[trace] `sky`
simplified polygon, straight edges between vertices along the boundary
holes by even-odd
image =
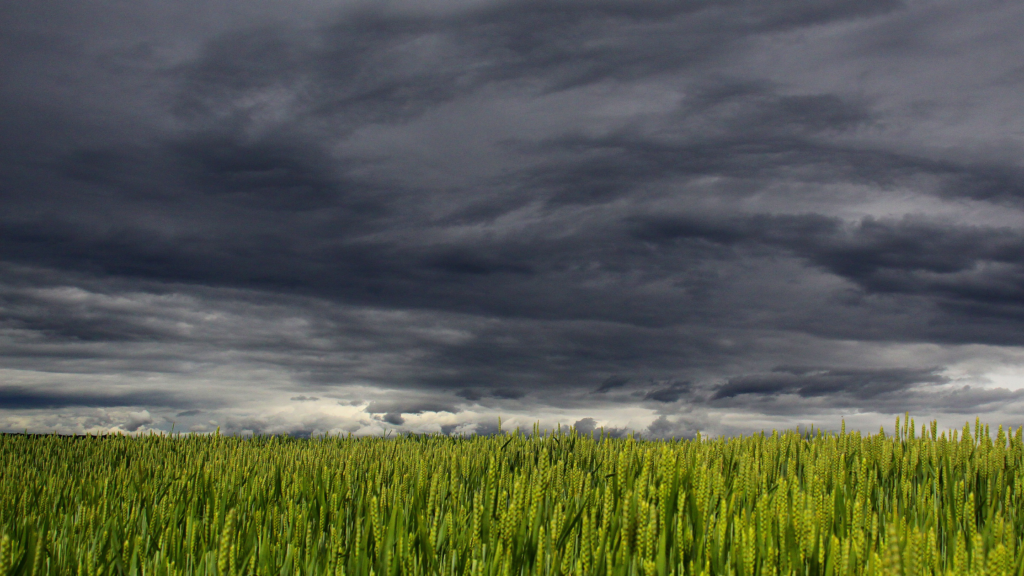
[[[60,3],[1,1],[0,6],[0,430],[71,433],[179,431],[295,435],[472,434],[538,426],[662,438],[742,434],[803,426],[891,431],[896,416],[910,411],[916,422],[1024,424],[1024,36],[1024,3],[986,0],[569,1],[69,0]]]

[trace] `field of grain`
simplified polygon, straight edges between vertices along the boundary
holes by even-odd
[[[1024,443],[1021,430],[990,430],[983,425],[939,433],[934,423],[919,429],[905,419],[886,434],[791,432],[665,442],[560,433],[506,434],[484,437],[401,436],[388,439],[179,436],[80,438],[0,435],[0,575],[380,575],[458,574],[475,575],[837,575],[1024,574],[1021,549]]]

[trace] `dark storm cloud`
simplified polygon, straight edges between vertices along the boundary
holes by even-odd
[[[872,121],[872,114],[866,103],[845,99],[836,94],[780,95],[768,84],[734,84],[711,81],[706,85],[699,84],[670,117],[670,128],[656,138],[627,130],[598,137],[569,135],[538,144],[532,151],[558,159],[537,170],[527,185],[551,190],[550,202],[555,205],[606,202],[634,193],[639,186],[664,179],[718,176],[741,179],[764,179],[795,178],[816,181],[848,180],[876,182],[923,171],[923,166],[907,167],[915,159],[891,158],[885,153],[841,148],[819,137],[857,128]],[[864,165],[865,159],[886,169]]]
[[[439,388],[458,389],[457,395],[470,401],[487,402],[489,398],[504,399],[523,397],[526,390],[550,392],[562,388],[587,389],[611,371],[622,370],[643,374],[642,362],[648,361],[658,368],[654,370],[660,377],[666,371],[712,364],[744,347],[740,342],[725,348],[709,331],[692,328],[684,331],[668,327],[654,328],[599,321],[551,321],[537,322],[526,319],[510,319],[499,323],[491,323],[474,330],[474,337],[463,342],[436,345],[430,358],[423,363],[424,370],[418,379],[421,383]],[[602,396],[611,396],[619,388],[612,386]],[[459,388],[466,383],[474,383],[474,389]]]
[[[9,408],[150,406],[198,417],[169,382],[190,382],[181,396],[223,395],[203,415],[235,432],[309,434],[440,422],[440,431],[489,430],[495,411],[579,410],[566,418],[591,431],[608,405],[648,411],[629,426],[655,436],[687,435],[718,423],[704,408],[796,415],[838,406],[886,411],[906,405],[952,413],[1020,402],[1013,390],[946,382],[942,366],[975,354],[993,358],[1024,343],[1024,231],[1019,224],[1024,174],[1018,162],[1016,64],[983,55],[1017,52],[1015,9],[987,2],[975,8],[935,7],[884,0],[816,2],[545,2],[523,1],[418,6],[206,3],[172,8],[145,3],[121,7],[121,19],[93,4],[72,2],[58,15],[38,6],[12,7],[2,25],[0,111],[0,356],[10,371]],[[259,393],[278,394],[291,415],[217,415],[220,406],[239,406]],[[917,358],[908,352],[873,361],[884,346],[977,346],[1000,348]],[[151,378],[169,392],[116,396],[103,376]],[[96,392],[49,396],[24,383],[87,377]],[[975,38],[941,60],[950,36]],[[997,19],[1011,30],[1004,36],[987,29]],[[148,424],[141,415],[123,426],[136,430]]]
[[[769,374],[745,376],[731,379],[715,391],[713,399],[731,398],[743,395],[762,395],[795,394],[806,397],[849,395],[862,399],[869,399],[879,395],[897,393],[916,386],[947,383],[948,378],[938,375],[936,370],[878,369],[826,369],[807,367],[778,367]]]
[[[942,298],[946,303],[1004,305],[1019,309],[1024,298],[1024,235],[1020,231],[1002,228],[965,227],[911,218],[896,220],[863,219],[858,223],[848,224],[837,218],[809,214],[788,216],[758,215],[717,219],[697,218],[691,215],[676,218],[662,216],[639,219],[631,232],[635,238],[658,245],[680,242],[703,242],[719,246],[772,247],[788,251],[812,264],[853,282],[869,293],[893,293],[926,294]]]
[[[405,423],[405,419],[403,417],[401,413],[386,413],[382,418],[383,421],[393,425],[399,426]]]
[[[593,434],[597,436],[603,435],[610,438],[624,438],[628,433],[627,429],[614,427],[608,428],[598,425],[597,421],[593,418],[587,417],[576,421],[572,426],[578,434],[585,435]]]
[[[675,402],[690,392],[691,386],[690,382],[684,381],[682,382],[673,382],[667,385],[651,390],[644,395],[644,400],[652,400],[657,402],[670,403]]]
[[[719,387],[704,406],[723,406],[729,409],[771,415],[790,417],[834,411],[850,413],[862,412],[928,414],[940,413],[964,415],[999,412],[1019,422],[1024,416],[1024,391],[1004,388],[977,388],[967,385],[952,385],[946,377],[922,370],[901,369],[854,370],[837,368],[816,370],[814,374],[759,374],[736,377]]]
[[[967,414],[982,412],[992,412],[1012,407],[1016,408],[1016,414],[1019,418],[1022,414],[1018,406],[1024,399],[1024,390],[1011,390],[1004,388],[975,389],[967,385],[963,387],[946,392],[936,397],[915,399],[914,407],[920,409],[926,406],[933,410],[938,409],[952,413]]]
[[[314,117],[366,121],[398,121],[490,83],[522,79],[541,80],[547,90],[562,90],[608,79],[631,80],[707,62],[745,36],[883,13],[900,7],[901,3],[889,0],[866,2],[833,2],[826,8],[801,0],[759,7],[740,2],[682,2],[661,6],[608,2],[502,2],[445,15],[398,14],[374,9],[358,9],[337,23],[325,27],[315,42],[307,36],[265,27],[224,35],[207,44],[198,60],[181,70],[184,80],[177,108],[185,114],[224,114],[224,102],[251,91],[298,83],[305,86],[302,108]]]
[[[595,430],[597,426],[596,421],[592,418],[587,417],[579,420],[574,423],[573,426],[579,433],[584,435],[589,434]]]
[[[594,393],[603,394],[608,392],[614,389],[622,387],[629,383],[630,379],[622,376],[615,375],[609,377],[600,384],[594,391]]]
[[[0,408],[18,410],[67,408],[68,407],[164,407],[177,408],[186,407],[193,403],[191,399],[177,397],[167,393],[152,391],[131,391],[118,394],[63,391],[44,391],[32,388],[13,386],[1,386],[0,391]]]
[[[475,401],[479,400],[484,397],[479,391],[472,389],[464,389],[456,392],[456,396],[463,398],[470,401]]]
[[[381,200],[383,186],[354,182],[339,171],[314,133],[303,133],[301,116],[290,134],[271,133],[253,138],[234,119],[217,117],[222,130],[201,132],[154,148],[153,167],[181,181],[174,189],[201,196],[173,209],[183,218],[195,217],[194,231],[183,230],[171,236],[124,223],[112,228],[83,222],[58,222],[39,229],[38,224],[2,223],[6,258],[153,279],[301,290],[319,295],[376,305],[423,306],[483,313],[550,317],[557,310],[570,317],[587,317],[620,309],[615,301],[623,294],[602,294],[573,306],[551,300],[553,285],[566,281],[556,277],[591,239],[477,246],[439,245],[419,249],[386,241],[351,243],[353,233],[386,229],[386,220],[369,229],[366,224],[395,211],[414,190],[398,190],[390,206]],[[744,26],[721,28],[689,16],[707,11],[710,21],[729,20],[730,5],[683,4],[674,9],[640,9],[611,3],[593,6],[517,3],[478,10],[445,19],[360,13],[324,33],[343,43],[328,50],[329,58],[288,35],[266,29],[218,38],[187,68],[181,94],[230,102],[238,93],[290,81],[301,67],[316,61],[313,85],[336,96],[338,85],[324,80],[324,75],[339,74],[342,85],[381,81],[363,68],[405,71],[404,59],[413,58],[408,38],[435,35],[472,36],[473,29],[487,31],[468,45],[481,52],[470,57],[511,74],[509,60],[517,62],[524,78],[571,65],[574,70],[594,68],[592,81],[625,67],[613,47],[594,53],[561,40],[567,22],[584,34],[602,38],[617,21],[628,37],[647,27],[707,26],[707,35],[737,34],[893,10],[895,3],[837,5],[826,11],[795,2],[788,10],[762,9],[746,16]],[[724,108],[721,121],[730,133],[754,131],[754,135],[716,145],[703,139],[682,149],[628,141],[596,141],[586,146],[623,152],[588,163],[548,168],[557,188],[573,183],[589,202],[608,193],[624,194],[643,180],[679,173],[709,174],[718,163],[741,170],[780,169],[788,165],[777,131],[840,130],[864,121],[868,112],[833,95],[780,96],[754,84],[705,90],[681,114],[682,118]],[[111,152],[73,151],[61,172],[100,182],[121,178],[129,159]],[[502,295],[518,281],[536,283],[532,277],[545,273],[550,280],[525,298]],[[675,52],[674,44],[642,43],[630,48],[640,53],[621,57],[655,63],[649,51]],[[402,87],[436,77],[435,63],[415,61],[415,73],[399,82]],[[614,267],[622,257],[611,236],[597,258]],[[366,101],[386,109],[406,106],[373,89]],[[402,99],[432,101],[418,90],[402,88]],[[319,211],[319,215],[291,219],[280,212]],[[129,201],[138,191],[125,189]]]
[[[509,389],[496,389],[491,392],[491,395],[496,398],[503,399],[518,399],[523,398],[526,394],[523,390]]]
[[[777,181],[820,183],[844,182],[890,188],[907,184],[926,176],[942,183],[933,193],[946,197],[975,199],[1021,206],[1024,195],[1024,170],[1017,166],[978,161],[936,159],[883,149],[843,145],[822,139],[826,136],[856,128],[873,121],[872,112],[861,103],[845,101],[833,94],[782,96],[765,93],[758,87],[758,98],[740,98],[730,94],[710,109],[699,102],[693,107],[684,106],[672,120],[684,129],[691,119],[710,133],[688,133],[656,138],[625,132],[596,137],[569,135],[521,149],[561,158],[557,163],[537,169],[525,184],[550,191],[549,202],[555,205],[601,203],[632,194],[645,184],[675,178],[723,177],[747,181],[760,181],[762,186],[737,186],[737,193],[758,191],[766,183]],[[717,106],[724,108],[720,116],[715,114]]]
[[[332,173],[331,162],[316,145],[299,140],[290,142],[287,134],[272,134],[254,142],[245,142],[236,134],[195,135],[186,141],[174,143],[171,152],[179,164],[187,186],[219,203],[241,205],[253,210],[304,211],[329,208],[351,200],[353,193],[365,192],[354,182],[346,182],[343,175]]]

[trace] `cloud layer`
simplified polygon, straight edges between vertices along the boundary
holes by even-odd
[[[638,432],[654,437],[747,431],[812,423],[874,428],[906,410],[953,425],[970,415],[1024,425],[1024,180],[1020,53],[1024,8],[1004,3],[900,2],[679,2],[661,5],[626,2],[237,3],[215,2],[118,6],[72,2],[59,14],[31,4],[5,8],[0,124],[0,429],[38,431],[183,430],[290,434],[494,431],[497,426],[574,425],[581,431]]]

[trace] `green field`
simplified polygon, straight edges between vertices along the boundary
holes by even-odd
[[[223,575],[373,574],[383,576],[422,574],[722,575],[945,574],[1024,574],[1021,549],[1024,446],[1021,429],[991,431],[981,424],[939,434],[934,423],[917,429],[905,421],[887,434],[792,432],[666,442],[559,433],[507,434],[485,437],[402,436],[390,439],[176,436],[81,438],[9,435],[0,437],[0,575],[82,574]]]

